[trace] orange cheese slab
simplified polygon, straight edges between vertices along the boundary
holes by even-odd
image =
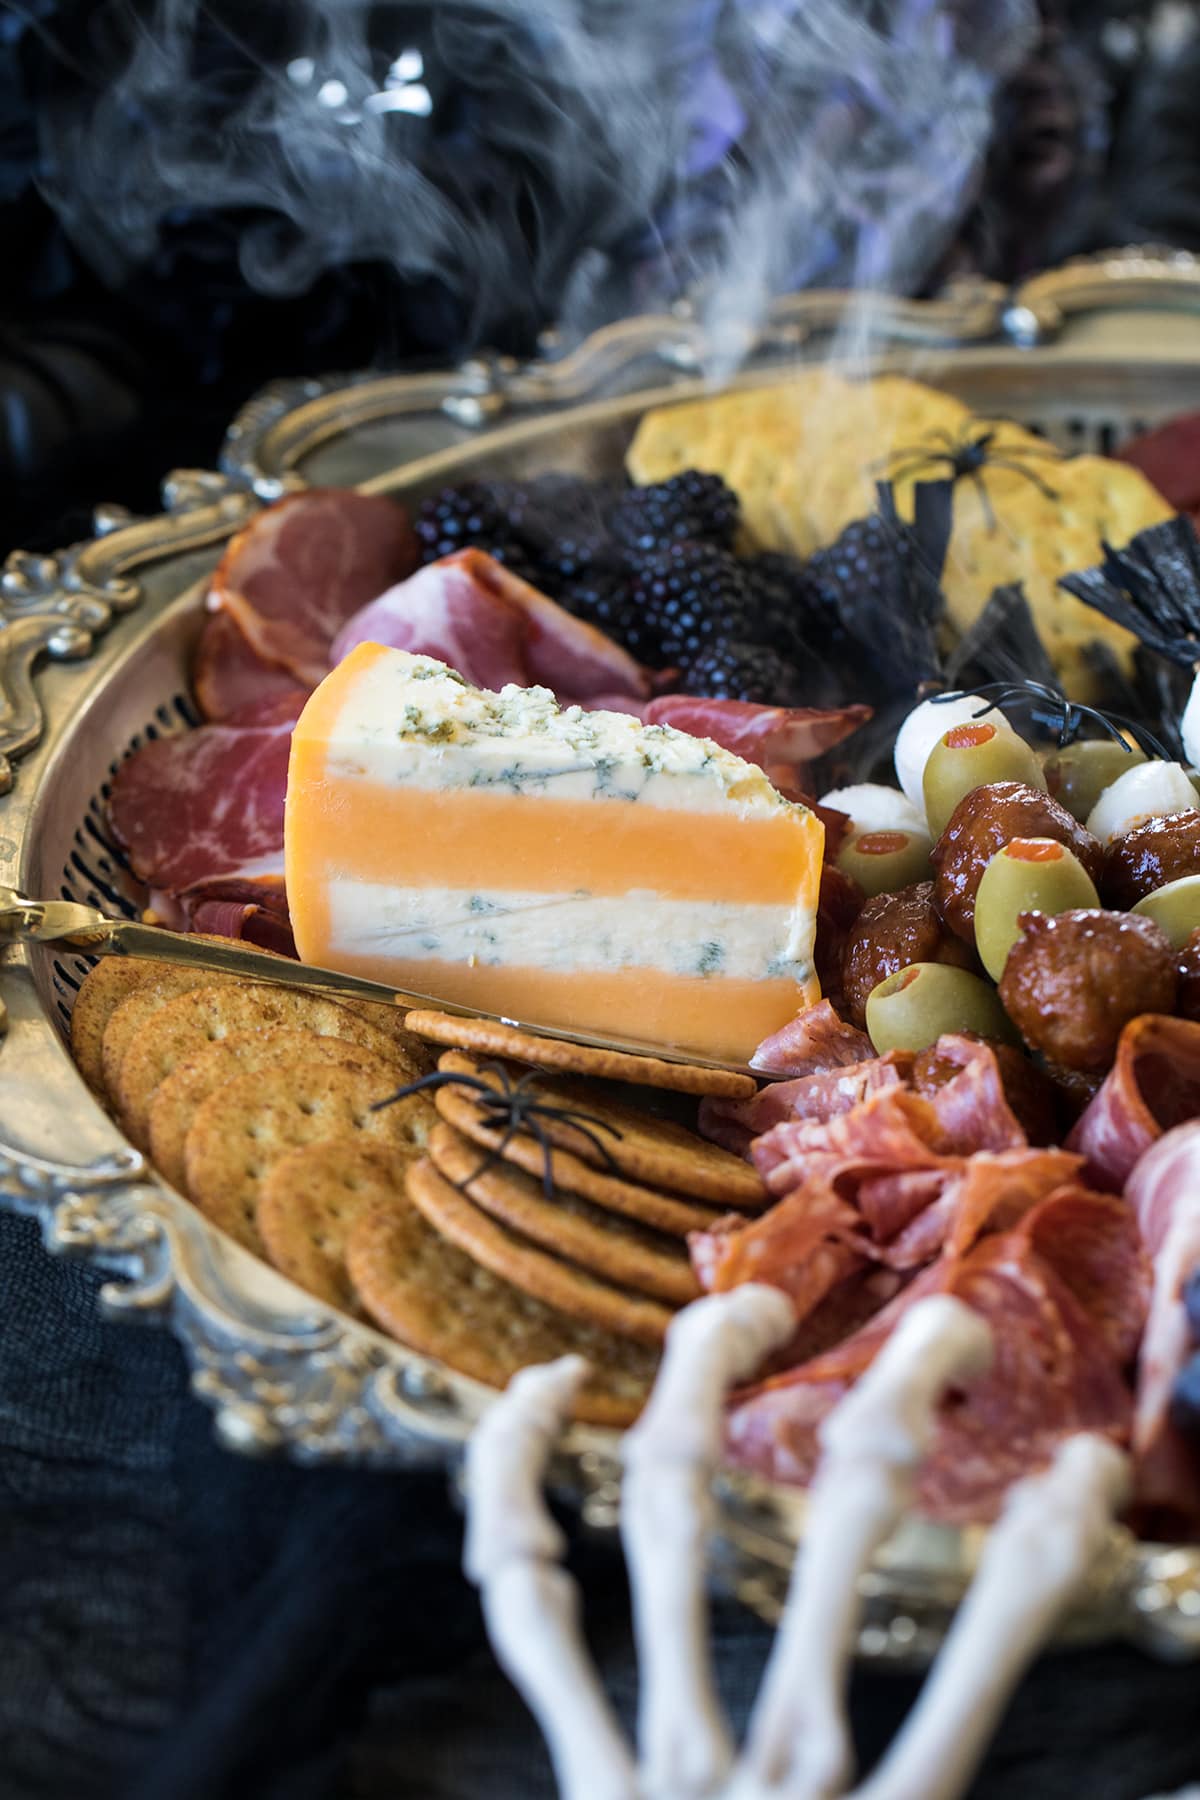
[[[761,1039],[819,996],[811,960],[824,834],[814,814],[780,797],[761,771],[706,740],[619,714],[559,708],[548,690],[507,688],[497,695],[473,688],[438,661],[362,644],[329,675],[307,703],[293,734],[285,824],[286,885],[297,948],[305,960],[533,1023],[625,1035],[728,1060],[745,1060]]]

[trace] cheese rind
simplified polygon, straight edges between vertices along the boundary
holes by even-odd
[[[546,689],[477,690],[431,659],[363,644],[335,669],[310,699],[294,730],[284,838],[287,888],[297,946],[303,959],[527,1021],[625,1035],[737,1060],[818,994],[811,961],[824,832],[812,813],[782,798],[759,770],[708,741],[622,714],[559,709]]]

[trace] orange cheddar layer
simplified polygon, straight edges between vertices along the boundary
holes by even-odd
[[[758,1042],[817,996],[811,953],[824,837],[818,819],[776,793],[762,772],[709,742],[621,714],[560,710],[547,690],[508,688],[498,695],[473,688],[434,660],[364,644],[339,665],[312,696],[295,728],[289,773],[285,853],[289,905],[298,948],[305,960],[527,1021],[638,1037],[732,1060],[745,1059]]]

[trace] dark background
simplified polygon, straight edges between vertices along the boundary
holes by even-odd
[[[459,1523],[441,1476],[367,1476],[245,1464],[214,1447],[208,1414],[187,1396],[181,1356],[168,1337],[99,1323],[92,1275],[46,1256],[30,1224],[0,1215],[0,1794],[74,1800],[112,1794],[167,1800],[539,1796],[551,1792],[537,1738],[487,1653],[474,1601],[459,1572]],[[49,548],[86,534],[98,499],[152,511],[165,469],[212,463],[227,419],[271,376],[456,356],[484,341],[522,352],[561,308],[578,250],[597,250],[617,276],[646,262],[647,201],[602,154],[569,183],[556,156],[510,153],[514,117],[553,124],[562,107],[535,40],[507,23],[486,90],[426,57],[436,109],[407,140],[414,164],[463,214],[497,219],[488,282],[467,265],[416,278],[369,256],[314,271],[288,294],[253,292],[242,274],[247,209],[172,204],[126,261],[85,240],[55,184],[56,129],[118,86],[139,30],[153,29],[151,4],[0,3],[0,547]],[[1046,3],[1041,43],[1001,91],[987,163],[912,288],[969,267],[1006,280],[1077,251],[1152,239],[1200,248],[1200,49],[1192,8]],[[1131,1799],[1200,1778],[1199,1677],[1119,1647],[1046,1660],[1022,1690],[977,1789],[979,1800]],[[210,130],[247,83],[294,54],[288,6],[230,3],[201,10],[187,71],[211,101]],[[632,1690],[624,1577],[608,1545],[574,1542],[596,1643],[627,1716]],[[769,1636],[732,1606],[718,1608],[722,1685],[742,1718]],[[910,1678],[859,1672],[855,1722],[866,1761],[884,1744],[914,1691]],[[710,164],[654,216],[659,236],[704,234],[720,202]],[[696,82],[722,45],[736,44],[736,6],[694,6]],[[426,42],[429,8],[402,9],[407,42]],[[720,159],[749,158],[755,147],[727,130]]]

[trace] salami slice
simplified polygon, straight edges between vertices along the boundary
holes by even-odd
[[[1200,1115],[1200,1022],[1148,1013],[1130,1021],[1121,1033],[1114,1065],[1070,1134],[1068,1145],[1085,1155],[1088,1181],[1119,1192],[1142,1156],[1170,1128]]]

